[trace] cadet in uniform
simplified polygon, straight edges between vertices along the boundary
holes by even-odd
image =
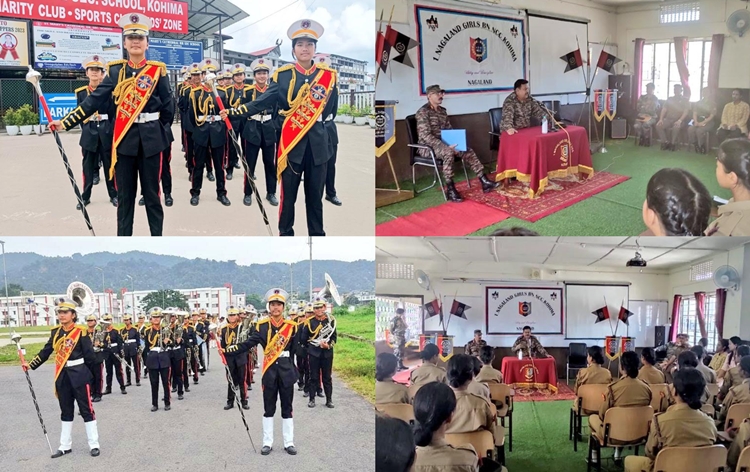
[[[587,359],[588,366],[578,371],[574,388],[574,392],[577,396],[580,386],[588,384],[610,384],[612,381],[612,376],[610,370],[603,367],[604,359],[602,347],[596,346],[592,346],[588,348]],[[588,414],[594,414],[592,412]]]
[[[228,108],[234,108],[247,101],[250,101],[249,96],[251,86],[245,83],[245,67],[242,63],[237,63],[227,72],[229,80],[225,90],[226,98],[224,106]],[[232,180],[234,169],[240,169],[242,168],[239,162],[239,156],[233,143],[228,143],[228,149],[229,157],[227,165],[227,180]],[[243,127],[245,120],[238,118],[231,118],[230,121],[233,128],[242,148],[246,149],[243,139]]]
[[[184,362],[186,355],[184,349],[184,339],[176,337],[177,325],[177,317],[173,309],[168,312],[162,311],[163,316],[170,316],[170,329],[172,333],[173,341],[169,350],[170,354],[171,368],[170,372],[171,376],[172,392],[178,394],[177,400],[182,400],[184,397],[183,371],[184,367]]]
[[[727,463],[728,467],[727,472],[738,471],[737,466],[740,455],[742,451],[750,442],[750,418],[746,418],[740,425],[731,445],[728,450],[727,459]]]
[[[410,401],[408,389],[405,385],[394,382],[393,377],[397,371],[397,359],[392,353],[382,353],[377,356],[376,369],[375,400],[376,404],[385,404],[400,403],[409,404]]]
[[[264,350],[264,362],[262,372],[262,386],[264,407],[263,426],[263,440],[262,455],[270,454],[273,442],[273,421],[276,409],[277,398],[280,399],[284,450],[291,455],[296,455],[297,451],[293,443],[294,428],[292,415],[293,407],[294,383],[298,379],[292,356],[295,351],[297,324],[282,317],[288,294],[282,289],[276,288],[268,291],[265,296],[270,316],[259,321],[253,331],[244,343],[228,346],[226,352],[228,356],[241,355],[260,344]]]
[[[189,67],[190,81],[181,89],[178,101],[178,107],[181,113],[182,127],[184,136],[186,165],[190,177],[192,175],[195,165],[194,143],[193,136],[194,127],[188,113],[189,109],[190,97],[191,91],[201,87],[201,73],[200,64],[194,63]]]
[[[336,123],[335,120],[337,113],[337,108],[332,114],[326,117],[324,121],[324,125],[329,135],[329,141],[331,148],[331,158],[327,164],[327,168],[325,188],[325,199],[333,204],[340,207],[342,203],[338,197],[335,187],[335,169],[337,157],[338,143],[339,143]],[[321,54],[315,56],[316,63],[325,63],[329,65],[327,60],[329,56]],[[338,83],[336,86],[338,96]]]
[[[97,322],[96,316],[92,314],[86,317],[87,326],[88,328],[84,335],[90,338],[95,355],[95,361],[91,363],[86,364],[92,375],[91,386],[90,390],[92,403],[101,401],[103,376],[103,356],[101,352],[101,346],[99,342],[95,340],[95,334],[100,333],[96,328]]]
[[[31,362],[22,364],[24,371],[35,370],[45,362],[54,352],[55,366],[55,374],[54,385],[61,411],[61,431],[59,448],[51,457],[56,458],[72,452],[72,429],[74,417],[74,402],[78,404],[78,409],[84,420],[91,456],[98,456],[100,452],[95,414],[90,402],[90,389],[91,373],[84,363],[94,364],[96,360],[90,337],[83,334],[83,330],[75,325],[77,318],[76,310],[79,305],[67,298],[59,298],[54,309],[61,325],[52,328],[49,340]]]
[[[326,313],[326,302],[320,298],[316,298],[313,307],[315,316],[304,323],[300,339],[301,343],[306,346],[309,361],[311,385],[308,389],[309,395],[308,407],[315,407],[315,397],[311,393],[317,389],[322,375],[322,382],[326,400],[326,407],[334,408],[332,401],[332,369],[334,353],[333,349],[337,339],[337,333],[334,325],[328,341],[319,338],[323,329],[330,330],[331,322]]]
[[[646,446],[646,457],[630,456],[625,458],[625,472],[649,472],[653,470],[654,461],[659,451],[669,447],[693,447],[710,446],[715,443],[717,436],[717,431],[712,419],[700,410],[702,405],[700,399],[706,387],[705,381],[700,373],[695,369],[682,369],[675,373],[672,389],[676,403],[668,408],[666,412],[656,414],[651,425]]]
[[[118,358],[118,354],[122,359],[123,353],[123,343],[119,332],[113,328],[111,315],[105,314],[101,321],[106,325],[103,346],[106,371],[106,389],[103,394],[110,394],[112,390],[113,370],[122,394],[127,394],[123,376],[123,367]]]
[[[746,403],[750,403],[750,356],[743,356],[738,367],[741,369],[743,380],[738,384],[731,387],[728,392],[722,403],[722,407],[717,416],[717,424],[723,427],[726,417],[730,407],[735,404]]]
[[[491,366],[494,359],[494,349],[490,346],[485,346],[481,348],[479,358],[482,364],[479,374],[475,378],[475,382],[486,383],[503,383],[502,373]]]
[[[740,363],[742,358],[750,355],[750,346],[741,345],[736,347],[733,358],[736,363],[736,365],[728,370],[724,377],[722,385],[718,397],[721,401],[725,398],[732,387],[739,385],[744,381],[745,377],[742,371]]]
[[[85,205],[89,205],[92,187],[98,174],[99,161],[103,161],[105,168],[105,178],[111,163],[111,153],[113,128],[111,122],[115,114],[115,105],[113,100],[102,101],[91,117],[81,123],[82,132],[79,142],[83,152],[83,188],[82,199]],[[85,59],[82,64],[90,83],[75,90],[77,105],[81,105],[89,95],[94,92],[104,78],[105,74],[105,66],[98,55],[94,55]],[[118,206],[117,192],[111,179],[104,178],[111,203],[116,207]],[[80,202],[76,208],[80,210]]]
[[[190,392],[189,384],[190,374],[192,372],[194,384],[198,384],[198,371],[197,360],[195,354],[195,349],[197,345],[195,329],[190,319],[186,317],[184,321],[182,339],[183,339],[186,358],[186,362],[183,371],[184,392]]]
[[[222,112],[223,117],[228,114],[246,117],[258,114],[265,110],[271,110],[278,105],[280,114],[285,117],[277,154],[277,178],[281,180],[281,193],[279,231],[281,236],[294,236],[294,220],[295,204],[303,173],[308,235],[313,236],[325,236],[322,203],[327,163],[330,158],[329,136],[324,126],[324,120],[338,109],[337,72],[324,64],[316,64],[313,60],[316,44],[323,32],[323,27],[315,21],[306,19],[295,22],[288,30],[296,63],[283,66],[275,71],[267,91],[255,100],[241,106],[236,110]]]
[[[201,376],[203,376],[208,366],[208,356],[210,351],[208,348],[209,331],[210,323],[207,317],[207,313],[206,309],[200,309],[199,312],[200,320],[196,325],[196,334],[202,341],[197,341],[199,344],[199,353],[200,367],[199,372]]]
[[[406,333],[408,327],[404,318],[405,310],[402,308],[396,308],[396,316],[393,317],[390,322],[390,332],[392,339],[391,344],[394,345],[394,354],[398,360],[398,366],[399,370],[403,370],[407,369],[403,363],[403,357],[405,353]]]
[[[144,331],[146,327],[145,322],[145,316],[142,312],[137,315],[138,321],[136,326],[139,334],[140,343],[138,349],[139,360],[139,365],[143,365],[144,373],[143,375],[147,377],[148,371],[145,365],[143,353],[143,348],[145,344],[144,335]]]
[[[188,117],[193,128],[193,138],[195,146],[195,165],[191,178],[192,185],[190,203],[194,206],[198,205],[203,179],[203,171],[208,159],[212,160],[216,173],[217,200],[227,207],[231,204],[226,194],[224,167],[224,148],[227,137],[227,129],[223,120],[218,114],[219,108],[216,104],[213,91],[206,83],[198,87],[191,89],[188,104]],[[205,59],[201,65],[202,72],[216,72],[216,67],[211,59]]]
[[[298,390],[304,391],[303,397],[311,397],[308,388],[312,384],[310,376],[310,366],[307,348],[307,345],[298,340],[297,354],[297,367],[299,376],[298,383]],[[298,318],[298,325],[303,326],[308,320],[314,316],[313,304],[309,303],[302,309],[303,313]],[[321,391],[320,380],[316,385],[316,390],[313,395]],[[298,336],[302,337],[302,329],[298,329]]]
[[[248,362],[246,372],[246,382],[249,390],[252,390],[252,385],[254,382],[254,372],[257,367],[257,347],[251,349],[248,353]],[[244,309],[247,315],[250,319],[250,330],[255,329],[255,321],[257,317],[257,312],[254,306],[252,305]]]
[[[439,358],[439,349],[434,343],[426,343],[423,347],[420,356],[422,360],[422,364],[410,372],[410,385],[424,385],[431,382],[435,382],[448,383],[445,368],[437,365]]]
[[[750,236],[750,202],[747,197],[750,193],[750,151],[750,144],[747,139],[732,139],[725,141],[721,144],[717,160],[717,168],[716,172],[717,180],[720,186],[731,191],[733,196],[728,203],[719,207],[718,212],[718,217],[707,229],[705,234],[711,236]]]
[[[119,331],[122,338],[124,354],[123,358],[128,364],[132,366],[135,374],[136,386],[140,386],[140,364],[139,360],[140,338],[140,334],[137,328],[132,325],[132,319],[131,315],[127,314],[122,317],[126,325]],[[130,369],[126,369],[127,386],[131,386],[131,373]]]
[[[249,410],[245,380],[246,376],[247,360],[247,355],[226,356],[227,365],[234,385],[240,392],[242,409]],[[222,350],[227,350],[228,346],[236,345],[237,343],[241,328],[238,319],[239,311],[235,308],[229,308],[227,315],[228,322],[220,331],[220,341]],[[232,385],[228,381],[227,396],[227,403],[223,409],[228,410],[234,408],[235,394]]]
[[[161,380],[164,393],[164,410],[168,412],[171,408],[171,400],[169,372],[171,366],[171,362],[169,353],[166,349],[171,343],[171,339],[161,339],[161,322],[162,312],[157,308],[153,308],[150,313],[151,325],[146,328],[144,332],[145,345],[143,354],[146,360],[146,365],[150,373],[149,377],[151,386],[152,405],[151,412],[159,410],[158,403],[159,381]]]
[[[666,378],[664,372],[654,367],[655,362],[654,351],[650,348],[643,348],[641,355],[641,362],[642,366],[639,370],[638,378],[648,384],[661,384],[666,383]]]
[[[164,125],[173,121],[174,105],[165,63],[145,60],[145,55],[148,45],[148,32],[152,23],[148,17],[139,13],[123,14],[118,23],[123,29],[126,50],[130,59],[114,61],[108,64],[108,75],[90,96],[74,110],[61,120],[51,123],[55,128],[68,130],[78,125],[114,98],[117,109],[115,117],[112,155],[113,159],[108,178],[114,178],[118,195],[118,236],[132,236],[133,224],[138,177],[142,188],[151,236],[161,236],[163,228],[163,210],[159,196],[159,184],[162,152],[169,144]]]
[[[269,105],[267,109],[239,121],[244,123],[242,130],[242,135],[245,147],[250,174],[255,178],[255,171],[259,152],[262,152],[266,190],[266,198],[272,206],[278,206],[276,195],[277,178],[276,151],[277,144],[276,125],[278,114],[278,106],[274,103]],[[270,72],[270,62],[262,57],[253,61],[251,65],[254,81],[253,86],[244,86],[248,88],[241,102],[233,102],[232,108],[237,108],[244,103],[250,103],[258,99],[269,90],[268,80]],[[245,175],[244,184],[244,196],[243,203],[248,206],[252,204],[252,188]],[[233,122],[238,118],[232,118]]]
[[[482,340],[482,331],[478,329],[474,331],[474,337],[465,347],[465,354],[469,355],[473,357],[478,357],[481,353],[482,348],[487,345],[486,341]]]

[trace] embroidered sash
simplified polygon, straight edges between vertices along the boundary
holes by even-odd
[[[56,382],[57,379],[75,347],[82,334],[82,329],[75,327],[65,336],[56,341],[54,346],[55,352],[55,372],[54,381]],[[57,396],[56,387],[55,389],[55,395]]]
[[[280,330],[276,333],[264,349],[264,361],[262,371],[262,375],[265,374],[266,370],[277,360],[288,344],[291,340],[293,330],[295,326],[293,323],[284,323]],[[269,322],[269,329],[271,329],[270,320]]]

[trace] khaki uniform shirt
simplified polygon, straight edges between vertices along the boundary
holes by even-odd
[[[501,372],[495,369],[490,365],[483,365],[481,369],[479,374],[473,379],[477,382],[486,383],[503,383],[503,378]]]
[[[750,441],[750,419],[746,419],[739,427],[737,434],[729,448],[727,458],[727,463],[730,472],[737,470],[737,463],[742,450],[747,446]]]
[[[603,403],[599,411],[599,417],[604,421],[605,414],[608,409],[614,407],[626,407],[647,406],[651,404],[652,393],[647,384],[639,379],[635,379],[625,376],[608,385],[608,392]]]
[[[718,423],[723,425],[730,407],[735,404],[746,403],[750,403],[750,380],[745,380],[740,384],[732,387],[724,400],[717,419]]]
[[[680,118],[686,110],[689,110],[689,101],[683,96],[673,96],[668,98],[665,105],[667,109],[665,116],[665,119],[676,120],[680,119]]]
[[[750,236],[750,201],[735,202],[731,198],[728,203],[718,208],[718,218],[709,225],[705,232],[706,236]]]
[[[466,344],[465,349],[465,354],[476,357],[480,355],[481,349],[485,346],[487,346],[487,342],[485,340],[481,340],[477,342],[473,339],[468,343]]]
[[[494,433],[494,426],[495,420],[489,400],[483,397],[471,393],[465,390],[461,391],[454,390],[456,398],[456,408],[453,414],[453,421],[448,425],[447,433],[460,433],[487,430]]]
[[[587,384],[608,384],[612,382],[612,376],[609,370],[597,364],[590,364],[587,368],[579,370],[576,380],[574,391],[577,395],[580,386]]]
[[[707,384],[717,384],[717,376],[715,371],[707,366],[700,361],[697,369],[701,372]]]
[[[443,440],[433,441],[430,445],[416,448],[416,456],[413,467],[413,472],[474,472],[478,471],[478,457],[473,447],[469,444],[453,447]]]
[[[646,455],[653,460],[661,449],[668,447],[696,447],[713,445],[717,435],[717,430],[712,419],[700,410],[693,410],[686,404],[676,404],[669,407],[666,412],[654,415],[654,419],[649,434],[646,446]]]
[[[489,400],[490,400],[490,394],[489,387],[486,385],[477,381],[478,380],[474,379],[468,384],[467,391],[471,393],[476,395],[481,396]]]
[[[744,376],[743,376],[739,366],[734,367],[730,368],[724,377],[724,380],[719,394],[721,398],[725,398],[728,394],[731,388],[735,386],[740,385],[744,380]]]
[[[410,372],[410,384],[421,385],[436,381],[447,384],[447,376],[444,368],[425,361],[425,363]]]
[[[638,374],[637,379],[641,380],[650,385],[653,384],[662,384],[666,383],[666,378],[664,372],[653,366],[643,365],[640,369]]]
[[[383,381],[376,381],[375,387],[376,401],[377,404],[397,403],[410,403],[409,399],[408,388],[401,384],[396,383],[391,379]]]

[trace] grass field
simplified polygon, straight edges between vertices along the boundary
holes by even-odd
[[[24,327],[10,327],[12,328],[4,327],[0,328],[0,337],[9,336],[11,332],[15,331],[21,334],[32,332],[40,332],[49,333],[53,326],[28,326]]]
[[[0,347],[0,365],[20,365],[19,359],[15,345],[9,345]],[[44,343],[39,343],[24,345],[22,342],[22,346],[26,351],[24,355],[28,362],[34,356],[44,347]]]
[[[375,337],[374,326],[374,304],[358,308],[355,312],[350,313],[342,309],[334,312],[337,322],[338,340],[335,347],[334,364],[334,370],[347,384],[352,389],[374,403],[375,369],[375,352],[374,345],[366,342],[353,340],[341,336],[342,333],[354,335],[373,341]]]

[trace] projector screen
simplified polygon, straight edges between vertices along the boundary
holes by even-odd
[[[565,288],[566,294],[565,298],[566,304],[566,338],[571,339],[603,339],[608,336],[612,336],[617,329],[617,336],[628,336],[628,327],[617,319],[620,307],[624,303],[627,308],[629,300],[629,285],[606,285],[566,283]],[[592,312],[605,305],[605,301],[609,311],[610,319],[596,323],[596,316]],[[632,324],[634,316],[629,319]]]
[[[583,63],[587,62],[588,32],[588,24],[584,22],[540,16],[528,13],[530,63],[529,78],[532,95],[578,93],[585,93],[585,86],[581,68],[565,73],[566,63],[560,58],[568,53],[577,49],[579,44]]]

